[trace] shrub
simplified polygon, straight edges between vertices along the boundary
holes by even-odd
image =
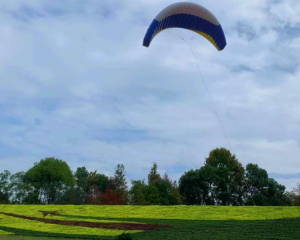
[[[124,234],[119,235],[117,238],[117,240],[133,240],[132,236],[130,235],[132,234],[127,233],[129,234],[122,233]]]

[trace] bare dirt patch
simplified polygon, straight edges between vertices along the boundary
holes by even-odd
[[[38,211],[40,212],[44,215],[42,216],[45,217],[48,215],[52,216],[56,216],[60,214],[59,213],[58,211]]]

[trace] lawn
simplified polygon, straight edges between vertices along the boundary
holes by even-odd
[[[49,239],[95,239],[112,240],[124,232],[131,233],[134,240],[175,240],[210,239],[215,240],[222,239],[239,239],[243,240],[250,239],[300,239],[300,207],[232,207],[210,206],[89,206],[76,206],[68,205],[64,206],[52,205],[35,206],[35,205],[26,206],[22,205],[0,205],[0,212],[5,213],[10,213],[38,219],[28,219],[0,214],[0,240],[5,239],[18,240]],[[135,226],[145,226],[145,224],[156,224],[160,225],[158,229],[152,230],[136,230]],[[59,211],[59,216],[53,216],[47,215],[44,219],[41,211]],[[96,225],[100,223],[101,228],[95,227],[93,228],[79,225],[86,222]],[[127,224],[134,227],[128,231],[123,227]],[[72,225],[61,225],[60,222],[65,222],[72,223]],[[109,226],[104,226],[105,224],[118,226],[113,229]],[[48,223],[55,220],[55,223]],[[169,227],[160,227],[161,225]]]

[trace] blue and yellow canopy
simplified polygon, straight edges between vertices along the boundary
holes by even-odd
[[[166,29],[171,28],[182,28],[190,30],[195,32],[201,35],[211,42],[216,48],[220,51],[224,49],[226,45],[226,41],[224,33],[222,28],[220,24],[214,15],[210,11],[203,7],[199,5],[194,3],[184,2],[179,2],[181,3],[176,3],[169,6],[164,9],[158,14],[149,27],[143,42],[143,46],[149,47],[151,42],[156,35],[160,32]]]

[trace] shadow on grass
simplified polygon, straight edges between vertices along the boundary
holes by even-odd
[[[79,239],[81,240],[86,239],[105,240],[111,240],[116,239],[116,237],[108,236],[88,235],[71,234],[51,233],[44,232],[38,231],[34,231],[21,229],[13,228],[2,226],[0,226],[0,230],[1,230],[12,233],[18,236],[40,237],[62,238],[66,238]]]
[[[171,229],[159,229],[147,232],[133,234],[135,240],[182,240],[203,239],[216,240],[235,239],[248,240],[252,239],[279,240],[291,240],[300,239],[300,218],[291,218],[271,220],[187,220],[165,219],[130,218],[114,218],[92,217],[72,215],[60,215],[68,218],[85,219],[104,220],[119,221],[130,221],[142,223],[161,224],[168,224],[174,227]]]
[[[12,235],[0,235],[0,240],[70,240],[70,238],[61,238],[45,237],[38,237],[28,236]],[[72,240],[83,240],[85,239],[81,239],[75,238],[77,239],[72,238]]]

